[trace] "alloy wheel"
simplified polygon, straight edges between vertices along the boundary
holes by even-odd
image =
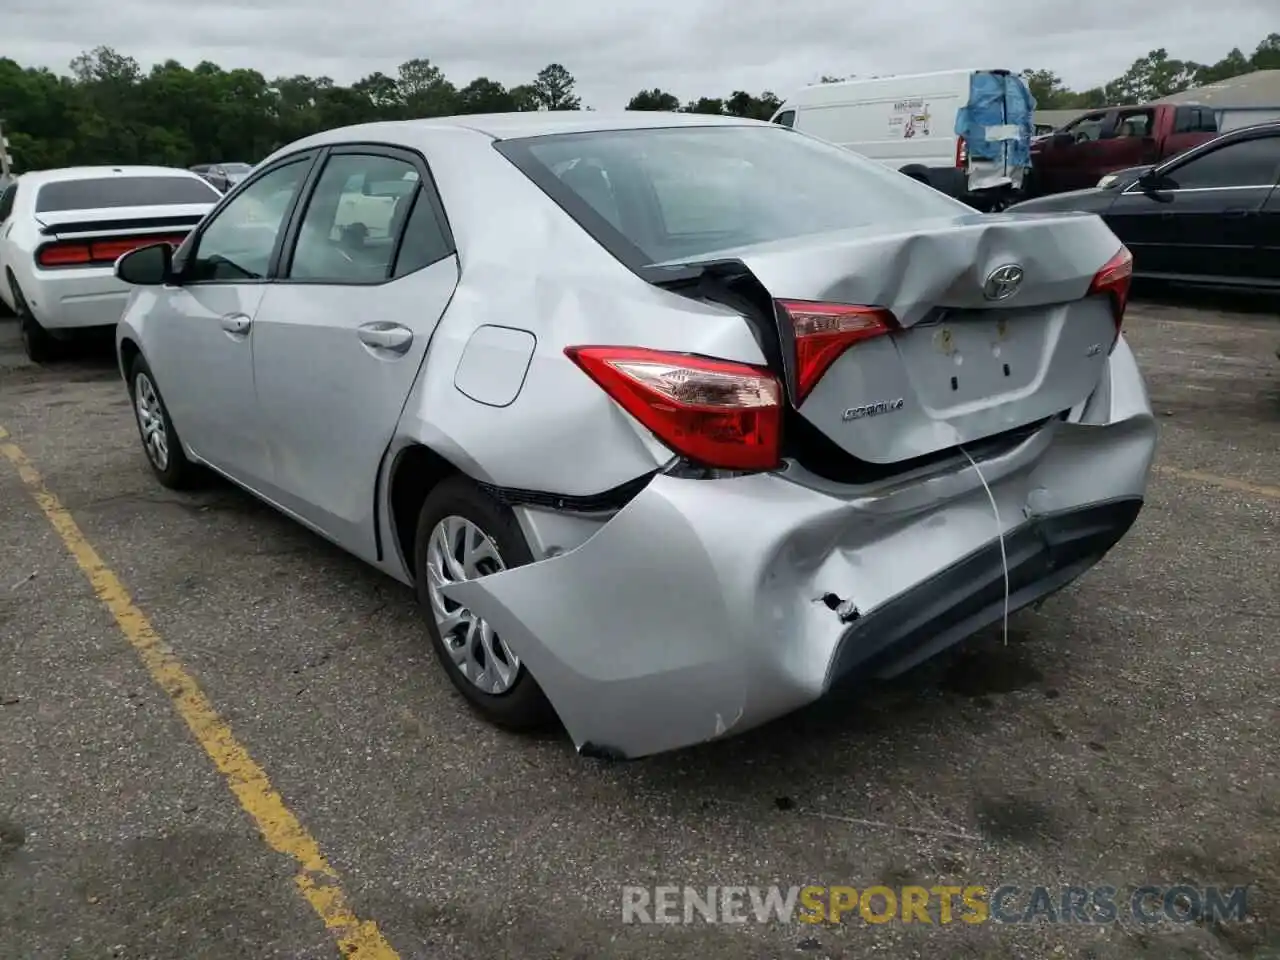
[[[150,460],[158,470],[163,471],[168,467],[170,458],[169,443],[161,401],[152,381],[146,373],[137,373],[135,380],[135,409],[143,444]]]
[[[442,588],[449,584],[471,580],[506,569],[495,542],[475,523],[460,516],[449,516],[440,520],[433,528],[428,541],[425,563],[430,607],[442,641],[452,661],[466,679],[487,695],[499,695],[510,691],[519,676],[521,663],[497,635],[491,625],[465,607],[445,597]]]

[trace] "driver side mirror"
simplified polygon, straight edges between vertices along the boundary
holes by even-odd
[[[131,285],[148,286],[165,284],[173,280],[173,248],[167,243],[157,243],[134,249],[118,258],[114,267],[115,276],[120,280]]]

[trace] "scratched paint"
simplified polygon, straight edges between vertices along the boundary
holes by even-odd
[[[349,906],[337,874],[314,839],[291,810],[191,676],[83,534],[71,514],[47,488],[41,476],[22,450],[13,442],[0,442],[0,453],[13,464],[30,493],[156,683],[163,690],[270,847],[297,862],[296,884],[301,894],[335,938],[341,955],[356,960],[398,960],[398,955],[373,921],[359,919]],[[9,433],[0,426],[0,441],[8,441]]]

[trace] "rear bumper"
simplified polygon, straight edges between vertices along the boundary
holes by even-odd
[[[37,321],[47,329],[56,330],[114,325],[119,320],[130,294],[130,287],[115,277],[110,267],[36,272],[31,280],[22,285],[23,293]]]
[[[580,750],[634,758],[745,730],[819,698],[840,678],[899,673],[1004,615],[1002,536],[1009,567],[1011,612],[1060,588],[1098,561],[1133,523],[1144,495],[1156,440],[1156,425],[1132,354],[1121,340],[1093,397],[1066,421],[1054,421],[1016,447],[980,463],[981,476],[967,463],[867,488],[836,487],[793,466],[785,472],[709,481],[659,476],[582,545],[564,554],[448,588],[448,594],[488,620],[538,679]]]

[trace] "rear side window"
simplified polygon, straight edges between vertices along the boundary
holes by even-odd
[[[11,214],[16,199],[17,187],[17,183],[11,183],[0,195],[0,222],[7,220]]]
[[[1167,177],[1180,189],[1201,189],[1242,186],[1269,186],[1275,183],[1280,163],[1280,137],[1272,136],[1233,142],[1198,156],[1168,172]]]
[[[53,182],[39,186],[35,201],[36,213],[137,206],[171,205],[216,203],[222,196],[204,181],[195,177],[175,176],[120,176]]]
[[[1175,113],[1175,133],[1217,133],[1219,128],[1217,112],[1209,108],[1191,107],[1178,107]]]
[[[632,268],[674,260],[692,259],[731,249],[872,224],[891,224],[964,213],[966,207],[842,148],[775,126],[696,126],[559,135],[503,141],[495,145],[602,244]]]

